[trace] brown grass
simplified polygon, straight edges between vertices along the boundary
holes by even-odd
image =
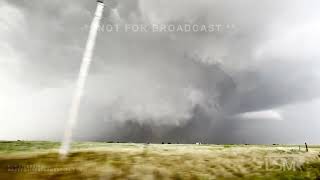
[[[65,159],[61,159],[57,153],[58,143],[34,143],[38,147],[35,149],[32,142],[28,143],[22,142],[12,142],[12,145],[5,144],[7,148],[1,148],[4,144],[0,142],[0,175],[0,179],[108,179],[260,179],[264,177],[268,177],[268,179],[276,179],[294,174],[294,178],[299,176],[312,179],[320,175],[317,171],[318,166],[320,149],[317,147],[311,147],[309,152],[298,151],[298,146],[257,146],[251,145],[247,146],[243,145],[170,145],[120,144],[98,143],[75,143],[71,154]],[[279,169],[284,160],[300,166],[294,169]]]

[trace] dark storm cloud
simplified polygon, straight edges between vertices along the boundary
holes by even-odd
[[[81,110],[81,116],[76,135],[80,139],[102,140],[107,139],[126,141],[160,141],[192,142],[199,141],[223,143],[231,143],[270,142],[276,139],[284,126],[291,127],[284,132],[291,133],[290,129],[297,129],[296,123],[303,120],[285,117],[289,110],[287,106],[301,106],[296,104],[307,103],[319,97],[319,54],[316,50],[319,34],[311,30],[320,28],[316,25],[319,16],[315,8],[318,2],[314,1],[304,3],[297,1],[258,1],[248,0],[244,2],[199,0],[191,1],[120,0],[108,1],[104,15],[103,24],[115,23],[132,24],[176,24],[187,23],[224,24],[234,25],[234,29],[215,33],[164,33],[100,32]],[[95,6],[93,1],[38,1],[34,0],[22,1],[5,1],[2,6],[17,14],[21,14],[22,20],[15,20],[19,16],[3,17],[1,21],[15,21],[17,26],[10,25],[11,31],[2,31],[11,36],[6,41],[9,47],[21,58],[17,60],[20,71],[13,73],[12,69],[6,76],[18,76],[14,80],[22,89],[16,93],[11,93],[12,101],[17,101],[20,107],[33,105],[37,109],[47,103],[42,113],[30,109],[23,111],[36,125],[44,117],[56,127],[48,136],[49,139],[59,137],[62,129],[75,78],[77,74],[83,49],[88,33],[84,27],[90,23]],[[252,123],[236,116],[242,113],[261,111],[267,110],[285,115],[282,122],[272,120],[258,119]],[[44,138],[38,131],[22,134],[18,137]],[[28,96],[21,92],[29,88],[33,97],[22,103],[18,98]],[[279,141],[284,142],[294,142],[287,136],[282,136]],[[22,119],[9,113],[8,117],[21,123]],[[7,133],[1,137],[17,137]],[[17,27],[21,30],[11,35]],[[263,127],[267,127],[264,131],[258,130]],[[302,139],[303,133],[296,137]],[[314,123],[314,119],[308,123]],[[33,127],[27,127],[32,131]]]

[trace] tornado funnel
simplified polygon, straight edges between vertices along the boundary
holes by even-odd
[[[98,0],[97,3],[97,7],[95,13],[95,15],[92,21],[88,38],[83,56],[79,74],[78,76],[78,80],[77,80],[74,94],[69,112],[69,115],[67,121],[63,140],[60,149],[59,153],[62,155],[66,155],[68,154],[70,149],[70,145],[72,141],[72,136],[73,130],[77,122],[78,115],[79,113],[79,109],[81,102],[81,98],[83,94],[86,80],[87,78],[91,63],[97,35],[100,24],[100,21],[102,17],[104,6],[103,0]]]

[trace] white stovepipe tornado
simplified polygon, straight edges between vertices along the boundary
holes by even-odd
[[[98,1],[97,7],[95,12],[95,16],[92,21],[88,38],[83,56],[79,74],[75,89],[75,90],[71,106],[69,112],[69,114],[65,130],[64,137],[59,153],[62,155],[67,155],[70,149],[70,145],[72,140],[72,136],[73,130],[76,124],[78,116],[80,104],[81,102],[81,98],[83,94],[85,83],[89,70],[92,59],[92,56],[95,45],[97,35],[99,26],[100,26],[100,20],[101,20],[104,7],[104,3]]]

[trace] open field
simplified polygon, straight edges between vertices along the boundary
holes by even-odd
[[[195,145],[173,144],[129,144],[97,143],[85,142],[73,143],[73,150],[68,158],[62,159],[57,154],[59,143],[53,142],[27,142],[23,141],[11,142],[6,142],[2,141],[0,144],[0,179],[115,179],[316,179],[320,177],[320,146],[313,146],[309,147],[309,152],[305,152],[303,144],[300,151],[298,145],[293,146],[271,145]]]

